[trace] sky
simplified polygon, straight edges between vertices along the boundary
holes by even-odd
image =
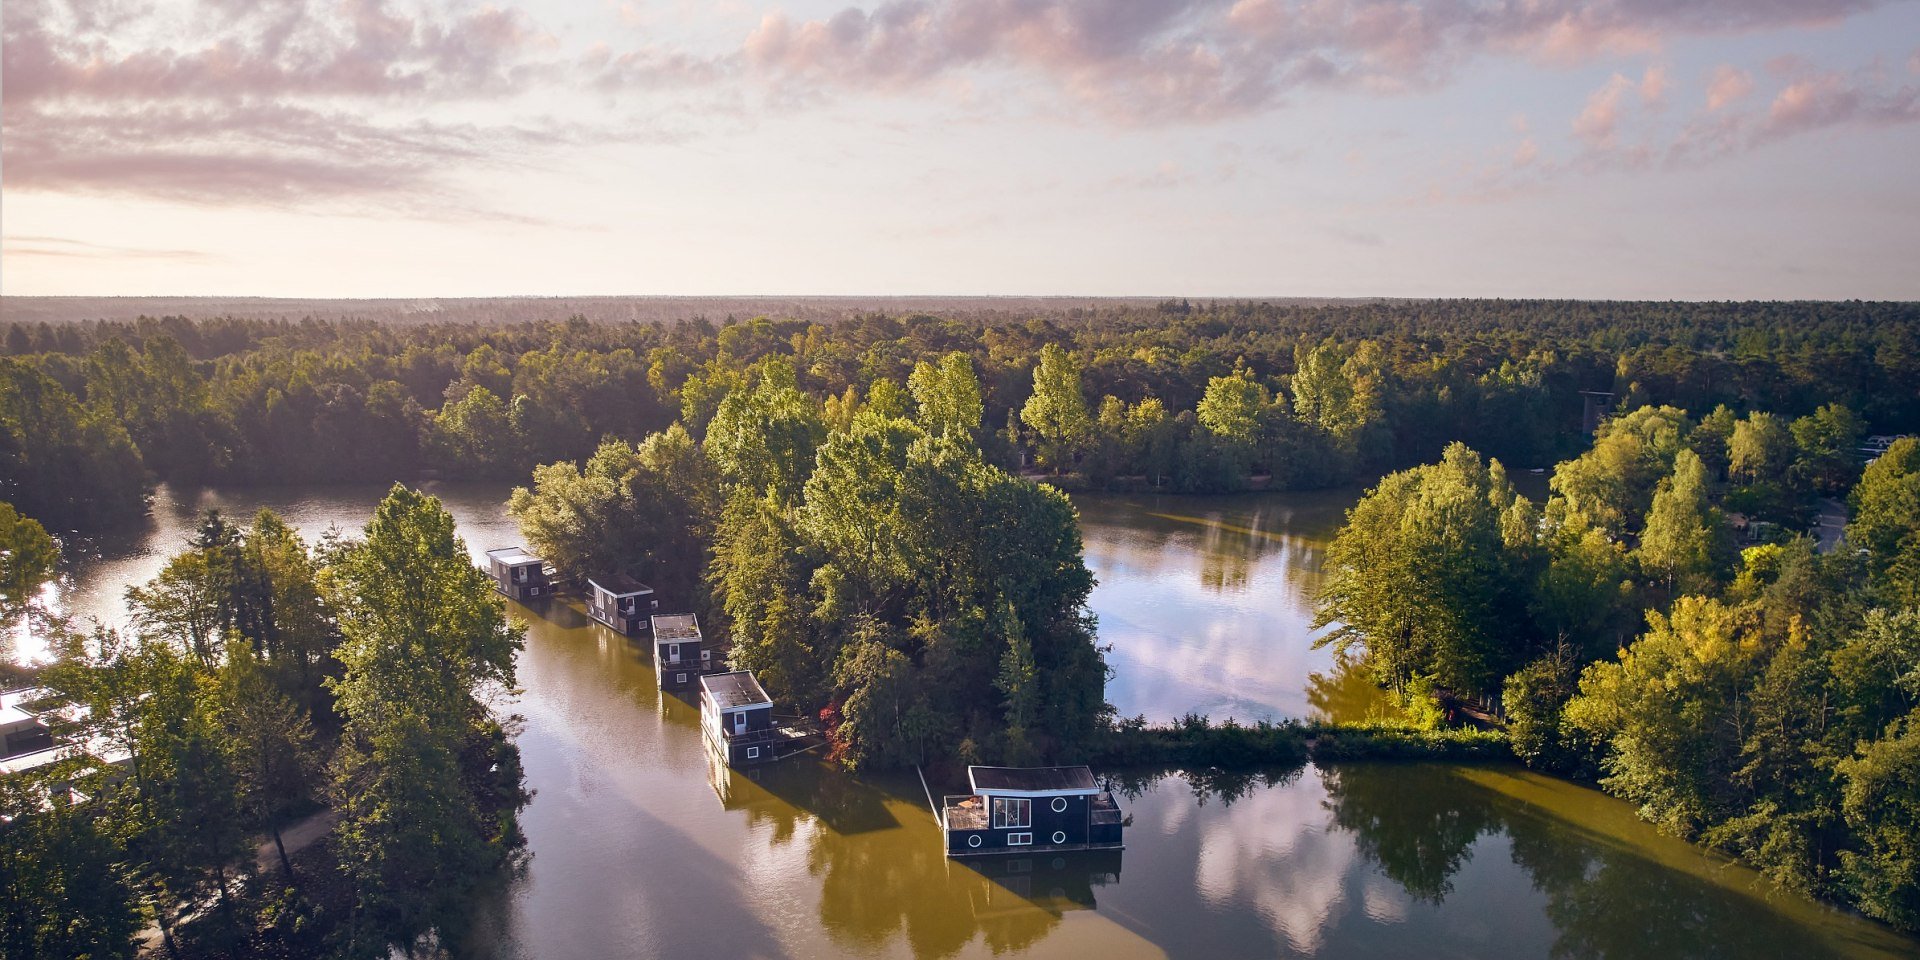
[[[1641,299],[1920,299],[1920,2],[1879,0],[898,0],[855,6],[844,0],[557,0],[491,5],[393,0],[6,0],[0,15],[0,295],[390,297],[554,295],[1094,295],[1224,297],[1559,297]]]

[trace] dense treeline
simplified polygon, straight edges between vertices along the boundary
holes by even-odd
[[[789,357],[798,389],[812,397],[865,396],[879,380],[903,387],[917,362],[961,351],[979,379],[987,460],[1010,470],[1032,465],[1074,473],[1073,483],[1195,490],[1312,486],[1369,479],[1386,469],[1430,460],[1455,439],[1514,465],[1545,465],[1574,452],[1581,441],[1582,390],[1613,391],[1622,410],[1657,405],[1803,416],[1826,402],[1847,405],[1876,433],[1920,426],[1920,309],[1900,303],[1610,304],[1572,302],[1439,301],[1310,306],[1238,303],[1072,310],[1036,319],[870,315],[831,324],[772,319],[663,325],[572,320],[502,327],[164,318],[134,322],[7,326],[0,366],[0,497],[61,528],[138,513],[147,483],[410,479],[427,470],[462,476],[522,477],[533,465],[586,458],[607,437],[633,443],[679,420],[697,442],[722,401],[766,356]]]
[[[1435,463],[1387,476],[1354,507],[1329,552],[1320,621],[1336,627],[1329,637],[1437,721],[1437,701],[1472,697],[1504,710],[1514,751],[1532,765],[1597,781],[1667,831],[1739,855],[1790,887],[1844,900],[1904,929],[1920,929],[1920,517],[1920,442],[1902,438],[1861,472],[1854,452],[1863,425],[1847,407],[1831,403],[1798,418],[1720,408],[1697,421],[1671,405],[1642,407],[1605,424],[1586,453],[1557,466],[1544,508],[1516,495],[1501,466],[1456,443]],[[1850,496],[1853,512],[1839,549],[1823,553],[1805,529],[1815,496]]]
[[[518,753],[491,702],[512,685],[521,637],[435,499],[396,486],[358,540],[331,540],[314,550],[276,515],[265,510],[244,529],[210,513],[185,551],[171,558],[151,583],[128,590],[131,627],[78,636],[34,607],[33,594],[53,572],[53,541],[0,503],[0,536],[34,546],[32,562],[9,569],[0,615],[32,617],[55,638],[59,659],[38,671],[57,742],[70,747],[57,762],[0,780],[0,957],[133,957],[137,931],[155,922],[171,956],[360,958],[447,944],[469,926],[474,890],[502,876],[522,855],[517,813],[527,801]],[[318,811],[331,818],[331,831],[307,850],[290,850],[281,828]],[[276,853],[261,861],[254,845],[270,837]]]
[[[716,405],[699,446],[679,424],[634,446],[610,440],[582,465],[562,462],[537,469],[532,487],[515,490],[509,507],[530,543],[566,575],[619,570],[684,587],[678,596],[711,596],[704,609],[729,639],[731,667],[754,670],[772,697],[821,716],[835,759],[851,768],[896,767],[940,757],[1019,763],[1080,753],[1102,723],[1106,671],[1085,605],[1094,581],[1084,565],[1076,513],[1058,490],[1016,477],[987,461],[976,438],[982,431],[981,387],[968,356],[958,352],[916,365],[902,387],[885,377],[859,392],[817,400],[800,389],[791,359],[775,353],[754,364]],[[705,569],[706,583],[686,583],[690,572]]]

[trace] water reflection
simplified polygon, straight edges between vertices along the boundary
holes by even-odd
[[[1355,495],[1349,490],[1303,494],[1220,497],[1078,496],[1088,564],[1100,581],[1091,599],[1115,674],[1107,693],[1121,714],[1165,721],[1191,711],[1246,720],[1329,715],[1329,711],[1367,711],[1375,700],[1370,686],[1364,697],[1315,702],[1308,694],[1311,677],[1338,672],[1331,653],[1311,649],[1312,598],[1320,583],[1320,554]]]
[[[520,666],[521,749],[534,798],[522,817],[532,857],[522,878],[475,903],[476,923],[458,945],[460,956],[504,960],[711,954],[756,957],[1390,957],[1879,957],[1915,955],[1914,941],[1765,886],[1755,875],[1653,832],[1625,805],[1594,792],[1512,770],[1383,765],[1223,774],[1119,773],[1130,819],[1124,868],[1101,860],[950,862],[916,776],[851,778],[807,755],[744,774],[710,766],[693,704],[659,692],[643,646],[589,621],[568,601],[512,608],[530,627]],[[1343,711],[1354,677],[1306,644],[1307,597],[1319,562],[1308,531],[1339,516],[1335,498],[1283,511],[1281,497],[1085,503],[1090,561],[1103,581],[1094,601],[1119,674],[1110,690],[1123,712],[1165,716],[1251,704],[1278,714]],[[140,545],[76,565],[65,588],[73,605],[118,616],[120,596],[185,539],[207,495],[165,510]],[[216,495],[220,509],[241,517],[270,502],[308,536],[364,524],[382,488]],[[519,540],[501,511],[502,486],[438,486],[473,551]]]

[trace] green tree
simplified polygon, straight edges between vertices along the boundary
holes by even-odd
[[[454,530],[454,521],[436,499],[396,485],[378,507],[361,540],[340,546],[323,572],[322,588],[337,614],[343,641],[337,654],[343,674],[329,682],[345,721],[333,779],[340,818],[335,835],[342,868],[353,882],[356,902],[349,931],[355,953],[380,954],[391,944],[409,952],[437,932],[450,931],[475,884],[511,859],[522,842],[516,812],[526,801],[517,756],[486,702],[514,685],[514,658],[524,639]]]
[[[1603,787],[1641,806],[1643,816],[1682,838],[1727,818],[1737,807],[1735,772],[1751,728],[1744,701],[1764,666],[1756,640],[1749,635],[1738,612],[1711,598],[1682,596],[1668,615],[1648,612],[1649,630],[1614,660],[1589,665],[1579,681],[1579,693],[1567,705],[1563,719],[1568,728],[1592,742],[1605,745]]]
[[[42,587],[53,579],[59,559],[59,547],[40,523],[17,512],[11,504],[0,502],[0,628],[8,627],[34,603]]]
[[[1920,603],[1920,440],[1906,438],[1896,441],[1884,454],[1868,465],[1852,495],[1853,515],[1846,531],[1846,541],[1867,552],[1871,568],[1878,574],[1887,594],[1905,606]]]
[[[92,809],[50,797],[50,785],[25,775],[0,778],[0,816],[6,827],[0,830],[0,958],[134,958],[137,954],[134,938],[141,926],[133,893],[120,874],[124,851],[101,826]]]
[[[124,425],[96,408],[84,408],[72,394],[35,364],[0,357],[0,499],[12,503],[21,513],[63,526],[103,526],[143,514],[148,476],[140,455]]]
[[[1039,459],[1043,466],[1059,471],[1071,465],[1090,429],[1091,420],[1081,386],[1081,366],[1077,358],[1056,344],[1047,344],[1042,350],[1039,361],[1033,372],[1033,392],[1021,410],[1021,420],[1034,431],[1040,442]]]
[[[1220,438],[1241,445],[1250,450],[1259,442],[1262,414],[1272,400],[1266,387],[1254,379],[1250,371],[1241,366],[1233,375],[1211,378],[1197,409],[1197,416],[1201,425]]]
[[[1675,458],[1688,443],[1692,428],[1684,411],[1671,407],[1642,407],[1606,421],[1597,432],[1592,447],[1578,458],[1558,464],[1550,481],[1554,496],[1548,506],[1548,516],[1556,525],[1578,529],[1593,527],[1617,539],[1637,530],[1639,521],[1647,515],[1657,484],[1673,473]]]
[[[1696,592],[1712,585],[1717,570],[1721,524],[1716,511],[1709,504],[1706,473],[1702,461],[1690,450],[1681,450],[1676,457],[1672,476],[1661,481],[1654,495],[1635,554],[1643,568],[1661,578],[1670,597],[1677,592]]]
[[[935,362],[922,360],[916,365],[908,380],[908,388],[917,402],[920,423],[932,434],[955,432],[971,436],[979,429],[983,413],[980,386],[969,355],[954,350]]]
[[[1843,808],[1846,821],[1862,849],[1841,851],[1842,880],[1866,912],[1906,930],[1920,929],[1920,787],[1920,713],[1891,724],[1881,738],[1861,745],[1856,756],[1839,761],[1835,769],[1843,784]]]
[[[1753,412],[1736,424],[1728,448],[1729,459],[1728,474],[1733,481],[1748,485],[1764,483],[1784,486],[1795,452],[1793,435],[1786,421],[1768,412]]]
[[[1795,481],[1825,495],[1839,495],[1850,489],[1860,475],[1859,447],[1865,434],[1865,425],[1851,409],[1842,404],[1830,403],[1821,406],[1811,415],[1793,420],[1791,430],[1796,451],[1792,470]]]
[[[1526,503],[1514,492],[1497,460],[1489,464],[1462,444],[1452,444],[1438,463],[1388,475],[1357,504],[1327,550],[1326,579],[1317,600],[1316,627],[1335,626],[1316,644],[1364,650],[1365,659],[1383,684],[1403,692],[1416,676],[1430,676],[1443,686],[1466,693],[1493,693],[1522,658],[1530,643],[1524,612],[1531,573],[1524,567],[1524,543],[1508,539],[1527,535]]]
[[[708,428],[703,450],[720,475],[732,484],[756,494],[770,492],[784,504],[796,499],[813,466],[815,450],[827,434],[825,422],[817,405],[797,389],[792,361],[780,355],[763,359],[752,387],[734,390],[721,403]]]

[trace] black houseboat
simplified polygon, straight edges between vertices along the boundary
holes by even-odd
[[[971,766],[968,773],[973,795],[945,797],[942,816],[948,857],[1122,848],[1122,815],[1111,792],[1100,786],[1087,766],[1025,768]]]
[[[488,572],[500,593],[517,602],[551,595],[553,588],[543,560],[530,554],[523,547],[507,547],[487,551]]]
[[[695,613],[652,615],[651,621],[660,689],[684,689],[693,687],[702,675],[718,667],[713,651],[706,646]]]
[[[652,588],[625,574],[614,574],[588,579],[587,611],[590,617],[626,636],[635,636],[646,632],[652,612],[658,606]]]
[[[775,750],[782,738],[774,719],[771,700],[750,671],[733,671],[700,677],[701,727],[709,745],[731,766],[753,765],[775,759]]]

